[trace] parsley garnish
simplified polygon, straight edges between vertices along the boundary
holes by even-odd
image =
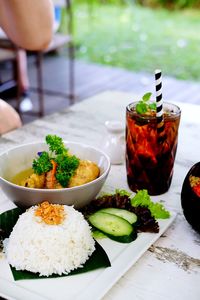
[[[49,148],[49,152],[44,151],[37,153],[39,157],[33,160],[32,168],[36,174],[40,175],[49,171],[53,168],[52,162],[50,161],[55,161],[57,165],[56,170],[55,176],[58,181],[63,187],[67,187],[68,184],[70,179],[75,173],[76,169],[77,169],[79,164],[79,160],[76,156],[72,156],[68,154],[68,149],[66,149],[64,144],[62,138],[59,137],[55,135],[47,135],[46,138],[46,143],[48,144]]]
[[[38,158],[33,160],[33,162],[32,167],[35,173],[39,175],[40,175],[47,172],[51,170],[52,168],[51,159],[50,161],[49,152],[48,154],[45,150],[44,152],[42,152]]]
[[[46,138],[46,142],[49,146],[49,149],[51,152],[55,152],[55,154],[62,154],[67,152],[67,150],[64,145],[62,138],[59,137],[55,135],[47,135]]]
[[[148,92],[149,93],[144,94],[141,100],[137,103],[136,108],[136,112],[139,114],[144,114],[148,111],[150,110],[151,111],[155,111],[156,109],[156,104],[155,102],[149,103],[152,93]]]
[[[70,179],[74,174],[79,164],[79,159],[75,156],[65,156],[61,154],[57,156],[57,157],[55,160],[58,165],[56,173],[56,178],[63,187],[66,187],[68,184]]]

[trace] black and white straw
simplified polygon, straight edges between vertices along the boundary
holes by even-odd
[[[158,134],[161,134],[164,130],[164,126],[163,109],[162,91],[162,74],[161,70],[155,70],[155,77],[156,95],[156,112],[157,124],[157,128]]]

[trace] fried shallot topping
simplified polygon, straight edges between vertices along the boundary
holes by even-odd
[[[55,204],[51,204],[47,201],[45,201],[38,205],[38,207],[35,212],[35,216],[41,217],[42,221],[43,222],[49,225],[57,225],[61,224],[64,220],[65,219],[65,215],[64,206],[62,205]]]

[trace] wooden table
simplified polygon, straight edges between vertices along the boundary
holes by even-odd
[[[200,235],[194,231],[186,221],[182,213],[180,201],[180,193],[183,180],[191,166],[199,160],[200,138],[200,106],[181,104],[182,114],[179,135],[179,142],[172,184],[170,190],[165,194],[160,196],[152,197],[155,201],[163,199],[166,208],[177,212],[177,216],[175,221],[172,225],[155,244],[151,246],[148,250],[110,290],[104,297],[105,300],[137,299],[144,300],[150,299],[157,300],[164,300],[168,299],[173,300],[200,300]],[[115,119],[125,122],[125,109],[126,105],[134,100],[138,100],[136,96],[131,94],[116,92],[105,92],[82,102],[62,111],[38,120],[23,127],[15,131],[8,133],[0,138],[0,153],[11,147],[24,143],[42,140],[46,134],[56,134],[61,136],[66,140],[82,142],[99,147],[106,132],[104,121]],[[128,189],[126,178],[125,165],[112,166],[109,176],[103,189],[106,191],[114,191],[115,188],[123,188]],[[0,209],[1,211],[13,206],[10,202],[1,196],[0,203]]]

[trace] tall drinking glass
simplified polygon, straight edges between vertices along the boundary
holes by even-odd
[[[164,119],[164,129],[162,133],[162,139],[157,129],[157,121],[155,112],[150,112],[143,114],[136,113],[136,107],[137,101],[128,105],[126,109],[126,164],[128,184],[131,190],[135,192],[141,189],[147,189],[150,195],[158,195],[164,193],[169,189],[172,179],[174,162],[177,148],[178,134],[181,112],[179,107],[170,103],[163,103]]]

